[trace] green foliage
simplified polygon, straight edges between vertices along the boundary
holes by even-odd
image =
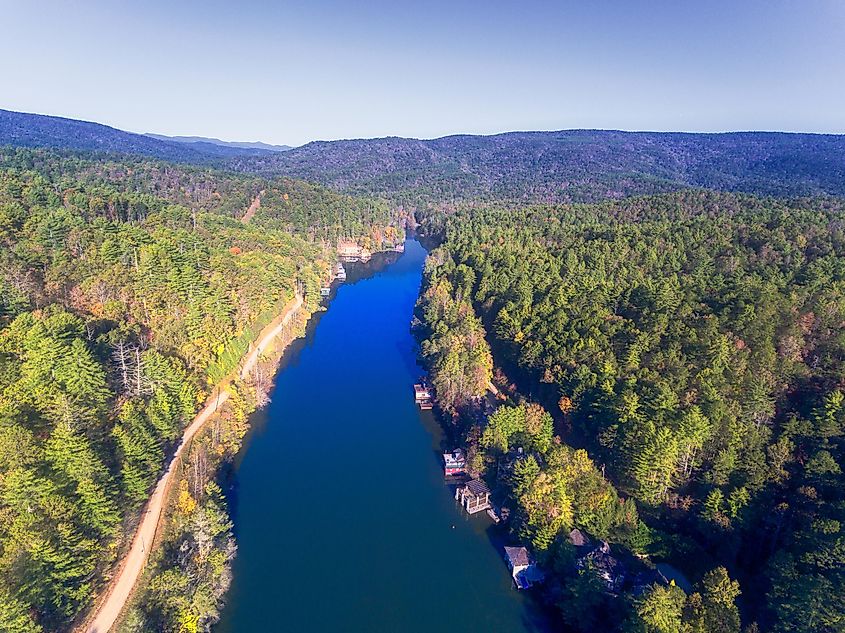
[[[369,241],[373,247],[401,238],[387,204],[335,195],[318,187],[286,180],[277,182],[197,167],[182,167],[134,158],[112,159],[44,151],[0,149],[0,603],[0,629],[14,631],[62,631],[89,604],[131,530],[136,511],[148,495],[187,423],[191,421],[210,386],[232,373],[257,333],[293,298],[298,282],[316,296],[305,297],[311,305],[317,301],[318,283],[334,256],[334,244],[315,241],[343,235]],[[210,495],[190,532],[199,538],[229,543],[221,499]],[[211,620],[198,605],[218,599],[196,598],[189,610],[172,614],[201,628]],[[178,573],[194,576],[210,566],[218,576],[226,576],[227,560],[216,555]],[[264,210],[245,224],[240,217],[257,193],[269,192]],[[276,209],[274,196],[284,190],[294,215]],[[168,605],[184,587],[167,589],[165,576],[159,594]]]
[[[683,192],[594,204],[509,208],[468,204],[451,215],[430,210],[425,221],[444,235],[434,270],[427,270],[429,289],[441,286],[440,295],[468,297],[506,366],[516,368],[518,382],[557,391],[566,443],[586,449],[606,470],[612,484],[647,508],[650,525],[671,536],[671,554],[695,553],[677,563],[695,571],[722,564],[756,586],[772,586],[745,597],[749,615],[766,630],[808,630],[797,614],[808,613],[817,631],[836,630],[843,610],[836,600],[818,600],[819,592],[842,595],[843,578],[827,560],[836,558],[842,502],[845,359],[845,221],[842,201],[830,199],[775,200],[706,191]],[[553,478],[532,501],[531,509],[559,502],[564,524],[592,526],[593,532],[647,549],[652,535],[638,522],[616,534],[603,509],[579,518],[579,493],[566,489],[567,505]],[[522,443],[535,454],[541,474],[548,468],[543,450],[522,441],[519,421],[508,411],[479,433],[488,461]],[[533,488],[525,482],[533,467],[514,478],[523,496]],[[550,543],[537,521],[537,533],[541,547]]]
[[[426,329],[420,351],[429,365],[439,405],[446,411],[452,411],[482,397],[488,389],[492,375],[492,357],[489,348],[484,340],[485,332],[469,301],[465,298],[454,296],[452,285],[446,276],[429,277],[428,287],[422,292],[416,308]],[[429,258],[428,269],[433,271],[438,254],[434,253]]]
[[[686,629],[683,620],[683,610],[686,600],[686,596],[680,588],[673,585],[667,586],[654,586],[643,598],[637,606],[637,613],[646,633],[683,633]]]

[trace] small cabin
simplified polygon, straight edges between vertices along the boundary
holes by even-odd
[[[490,506],[490,491],[485,483],[479,479],[473,479],[457,489],[455,497],[468,514],[473,514],[487,510]]]
[[[531,560],[527,548],[523,547],[509,547],[505,546],[505,556],[515,584],[518,589],[526,589],[531,587],[533,583],[538,582],[543,579],[540,571]]]
[[[453,476],[463,474],[466,472],[466,460],[464,452],[462,449],[458,448],[449,453],[443,453],[444,465],[444,476]]]
[[[342,263],[338,263],[336,267],[335,276],[338,280],[344,281],[347,277],[346,271]]]
[[[327,297],[329,296],[331,291],[330,287],[321,287],[320,293],[322,297]]]

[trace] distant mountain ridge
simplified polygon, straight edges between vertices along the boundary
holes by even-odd
[[[267,153],[267,150],[230,147],[207,142],[185,143],[154,138],[146,135],[127,132],[101,124],[61,117],[0,110],[0,145],[9,145],[21,147],[43,147],[82,151],[92,151],[139,155],[177,162],[202,163],[212,163],[239,156]]]
[[[512,203],[587,202],[696,187],[777,196],[845,196],[845,135],[764,132],[698,133],[568,130],[548,132],[512,132],[488,136],[457,135],[427,140],[394,137],[314,142],[284,151],[241,145],[264,145],[187,137],[181,139],[129,133],[96,123],[0,110],[0,145],[55,148],[143,155],[171,161],[213,165],[246,173],[273,176],[282,175],[319,183],[345,193],[376,195],[407,205],[448,204],[464,201],[506,201]]]
[[[553,132],[513,132],[487,136],[458,135],[426,140],[391,137],[376,139],[313,142],[281,154],[232,159],[234,164],[245,171],[284,175],[315,181],[342,191],[405,197],[410,201],[504,199],[537,202],[588,201],[696,187],[778,196],[845,195],[845,135],[762,132],[704,133],[636,132],[593,130],[566,130]]]
[[[212,137],[190,136],[169,136],[152,133],[146,133],[145,136],[169,142],[176,142],[189,144],[198,143],[205,143],[227,147],[243,149],[254,149],[278,152],[291,150],[293,146],[285,145],[278,145],[270,144],[258,141],[250,142],[225,141]]]

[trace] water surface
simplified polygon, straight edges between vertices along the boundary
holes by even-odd
[[[239,551],[234,564],[234,579],[217,633],[320,632],[517,632],[545,630],[544,619],[530,599],[513,589],[505,563],[491,539],[487,516],[468,518],[459,509],[444,483],[438,454],[443,438],[430,413],[420,413],[414,403],[412,385],[422,372],[415,362],[415,344],[408,328],[419,288],[425,252],[417,241],[408,241],[403,256],[368,277],[343,285],[302,345],[290,354],[278,377],[271,405],[259,417],[237,463],[231,500]]]

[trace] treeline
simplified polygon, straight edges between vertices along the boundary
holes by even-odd
[[[215,381],[235,370],[250,337],[280,311],[300,285],[312,306],[319,300],[319,285],[333,255],[307,236],[263,224],[260,217],[245,225],[226,199],[230,193],[244,209],[253,196],[248,181],[228,174],[142,161],[117,162],[42,151],[5,150],[0,155],[0,631],[62,631],[88,606],[132,530],[138,511],[176,442]],[[213,491],[193,498],[211,514],[217,497]],[[340,227],[353,233],[366,223],[343,215]],[[202,189],[217,206],[196,204]]]
[[[442,276],[473,281],[460,292],[477,308],[503,361],[516,368],[522,384],[542,394],[568,444],[587,449],[622,494],[637,500],[648,539],[644,550],[710,585],[721,566],[742,584],[741,604],[747,625],[773,631],[837,631],[845,620],[842,545],[843,495],[842,461],[845,295],[845,237],[841,202],[823,199],[788,202],[709,192],[687,192],[594,205],[516,209],[473,209],[445,218]],[[679,615],[644,630],[697,630],[687,614],[694,594],[682,600],[676,589],[661,589],[661,601]],[[740,594],[720,579],[723,594]]]

